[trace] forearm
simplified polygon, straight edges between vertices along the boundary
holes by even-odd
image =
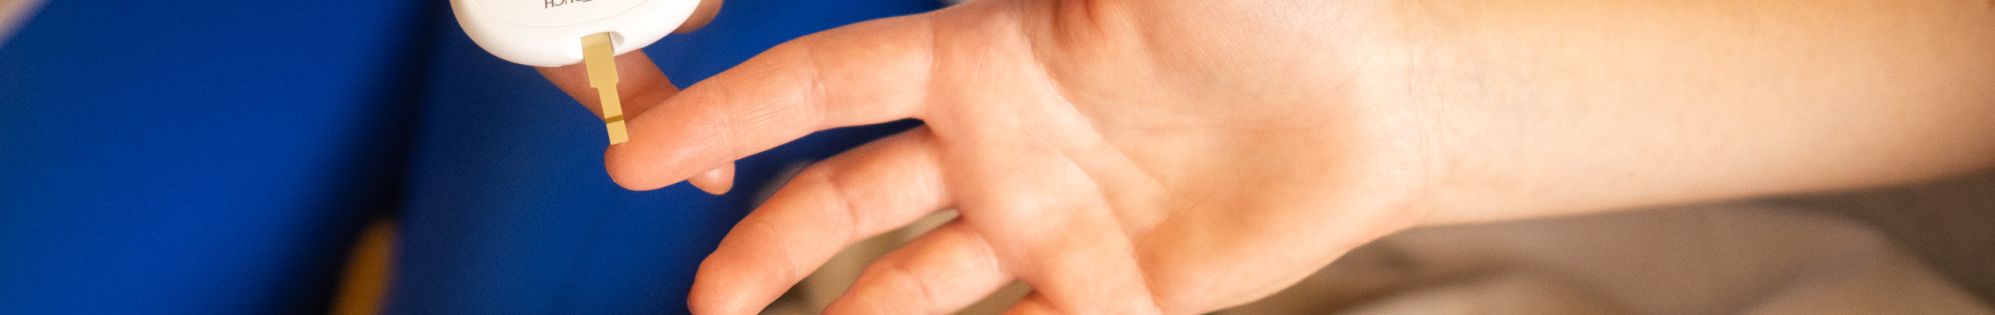
[[[1477,2],[1407,1],[1399,10],[1407,40],[1409,101],[1432,116],[1445,164],[1424,203],[1433,223],[1461,223],[1536,217],[1642,206],[1891,184],[1982,169],[1995,163],[1995,7],[1995,3],[1973,1],[1593,1],[1526,0]]]

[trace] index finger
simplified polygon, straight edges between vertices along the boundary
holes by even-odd
[[[613,147],[606,153],[608,169],[614,181],[631,190],[655,189],[822,129],[880,123],[916,116],[926,99],[931,63],[931,23],[926,14],[865,22],[810,35],[773,48],[736,67],[693,86],[631,120],[631,142]]]

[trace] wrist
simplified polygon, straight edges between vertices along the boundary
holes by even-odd
[[[1493,45],[1454,28],[1454,23],[1438,22],[1449,8],[1406,8],[1428,4],[1400,0],[1388,18],[1392,26],[1369,45],[1377,50],[1367,72],[1367,81],[1375,82],[1369,94],[1375,103],[1404,108],[1405,126],[1419,143],[1420,172],[1415,190],[1404,203],[1405,210],[1422,215],[1415,226],[1442,225],[1499,220],[1507,210],[1545,206],[1557,196],[1547,195],[1551,187],[1535,186],[1519,179],[1556,180],[1555,168],[1531,168],[1544,147],[1536,145],[1530,134],[1541,134],[1548,126],[1522,125],[1526,120],[1542,125],[1555,118],[1526,119],[1527,107],[1540,101],[1517,84],[1525,83],[1521,74],[1506,72],[1504,65],[1491,62],[1492,58],[1476,53]]]
[[[1386,5],[1377,10],[1360,40],[1345,45],[1359,48],[1361,57],[1351,61],[1355,68],[1356,106],[1379,109],[1393,108],[1381,128],[1401,142],[1402,154],[1387,154],[1395,159],[1404,159],[1396,165],[1408,169],[1399,173],[1410,191],[1389,210],[1413,215],[1409,227],[1456,221],[1462,209],[1459,196],[1450,193],[1466,180],[1460,168],[1468,149],[1463,144],[1482,127],[1474,126],[1484,120],[1450,105],[1460,104],[1458,89],[1470,88],[1466,79],[1443,74],[1451,65],[1436,62],[1449,61],[1438,55],[1436,39],[1431,28],[1421,25],[1421,18],[1402,8],[1410,4],[1401,1],[1383,1]]]

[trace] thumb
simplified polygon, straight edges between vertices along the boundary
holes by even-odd
[[[702,0],[696,8],[692,15],[673,32],[678,34],[689,33],[699,29],[710,23],[716,16],[722,5],[723,0]]]
[[[676,94],[678,90],[642,50],[634,50],[616,57],[617,74],[619,74],[618,93],[623,97],[622,104],[625,115],[631,118],[643,113],[651,107]],[[582,106],[601,117],[601,103],[594,88],[590,86],[585,65],[579,63],[573,65],[536,68],[542,75],[562,91],[579,102]]]
[[[638,117],[679,91],[642,50],[635,50],[616,57],[619,94],[624,95],[623,106],[626,117]],[[594,88],[589,86],[585,64],[536,69],[547,79],[598,117],[602,117],[601,103]],[[731,162],[689,181],[703,191],[717,195],[729,191],[732,185],[733,169]],[[719,0],[709,0],[711,4]]]
[[[678,91],[642,50],[634,50],[615,57],[619,77],[618,92],[625,97],[624,103],[626,115],[633,117]],[[542,67],[536,69],[547,79],[599,117],[602,111],[594,89],[589,85],[585,64],[577,64],[558,67]],[[701,0],[692,15],[673,32],[678,34],[688,33],[704,27],[715,18],[725,0]]]

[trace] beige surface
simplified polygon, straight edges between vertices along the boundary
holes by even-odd
[[[1508,224],[1418,230],[1398,235],[1359,250],[1306,282],[1267,300],[1232,310],[1239,314],[1310,314],[1333,313],[1376,314],[1548,314],[1817,314],[1826,310],[1844,313],[1986,314],[1989,307],[1933,272],[1914,255],[1870,226],[1823,211],[1760,202],[1645,211]],[[1351,283],[1369,284],[1366,290],[1348,290]]]
[[[1982,174],[1940,181],[1846,193],[1776,199],[1774,203],[1801,208],[1818,209],[1851,217],[1874,226],[1891,238],[1906,246],[1940,273],[1972,292],[1984,301],[1995,301],[1995,171]]]

